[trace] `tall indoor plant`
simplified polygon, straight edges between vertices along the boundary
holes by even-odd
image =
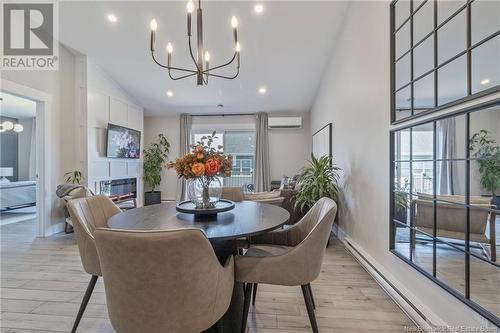
[[[491,136],[489,131],[483,129],[471,136],[470,143],[471,157],[478,159],[476,160],[479,165],[479,171],[481,175],[480,182],[485,189],[489,190],[492,195],[492,203],[498,207],[500,207],[500,200],[496,193],[496,192],[500,187],[500,147]]]
[[[160,133],[156,141],[150,144],[144,151],[144,160],[143,165],[144,173],[143,177],[145,182],[149,187],[150,191],[145,192],[145,205],[149,205],[156,204],[161,202],[161,191],[154,190],[160,185],[162,177],[162,171],[166,164],[166,161],[170,152],[170,144],[164,135]]]
[[[308,210],[322,197],[327,197],[336,200],[339,192],[339,172],[340,168],[332,163],[331,157],[325,155],[317,158],[311,153],[311,158],[306,162],[308,163],[301,171],[300,177],[297,185],[299,189],[295,196],[294,201],[295,208],[304,212]]]

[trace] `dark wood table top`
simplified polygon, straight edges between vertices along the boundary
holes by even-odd
[[[201,229],[210,240],[229,240],[261,234],[280,227],[288,221],[290,216],[288,211],[278,206],[250,201],[244,201],[240,202],[235,202],[235,208],[231,211],[220,213],[209,220],[197,221],[192,214],[180,213],[176,211],[176,203],[172,202],[142,207],[122,212],[113,216],[108,221],[108,227],[115,229],[140,230],[170,230],[186,228],[196,228]]]

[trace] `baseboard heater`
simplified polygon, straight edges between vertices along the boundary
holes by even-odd
[[[427,326],[426,329],[430,329],[430,332],[435,332],[436,325],[432,324],[425,314],[420,311],[418,307],[413,304],[394,284],[390,281],[347,239],[342,239],[347,249],[360,264],[364,268],[395,302],[401,309],[417,326],[421,327],[424,322]],[[400,300],[396,299],[391,292],[391,290],[397,294],[399,298],[408,305],[414,313],[410,313],[403,305],[402,307]],[[419,316],[421,320],[415,319],[415,315]],[[366,269],[368,265],[370,269]],[[380,280],[384,280],[382,284]],[[391,289],[389,291],[387,287]]]

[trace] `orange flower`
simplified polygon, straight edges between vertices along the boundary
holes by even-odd
[[[199,145],[195,147],[195,152],[202,152],[204,151],[204,147],[201,145]]]
[[[204,154],[202,153],[198,153],[197,155],[197,159],[200,160],[204,158]]]
[[[215,158],[210,158],[206,161],[205,165],[206,175],[209,176],[214,176],[218,173],[220,165],[219,161]]]
[[[194,175],[198,177],[203,175],[205,172],[205,165],[202,163],[196,163],[192,165],[191,170],[192,171]]]

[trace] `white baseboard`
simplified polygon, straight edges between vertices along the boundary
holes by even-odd
[[[64,232],[65,222],[66,221],[64,221],[46,227],[45,232],[45,237],[46,237],[59,233]]]
[[[439,332],[439,329],[446,326],[445,322],[439,318],[436,314],[431,312],[427,307],[424,308],[414,295],[407,290],[402,290],[394,285],[391,281],[395,281],[389,275],[377,262],[360,247],[350,239],[350,237],[340,228],[336,224],[331,232],[336,235],[339,240],[343,242],[347,250],[373,278],[406,314],[411,320],[425,332]]]

